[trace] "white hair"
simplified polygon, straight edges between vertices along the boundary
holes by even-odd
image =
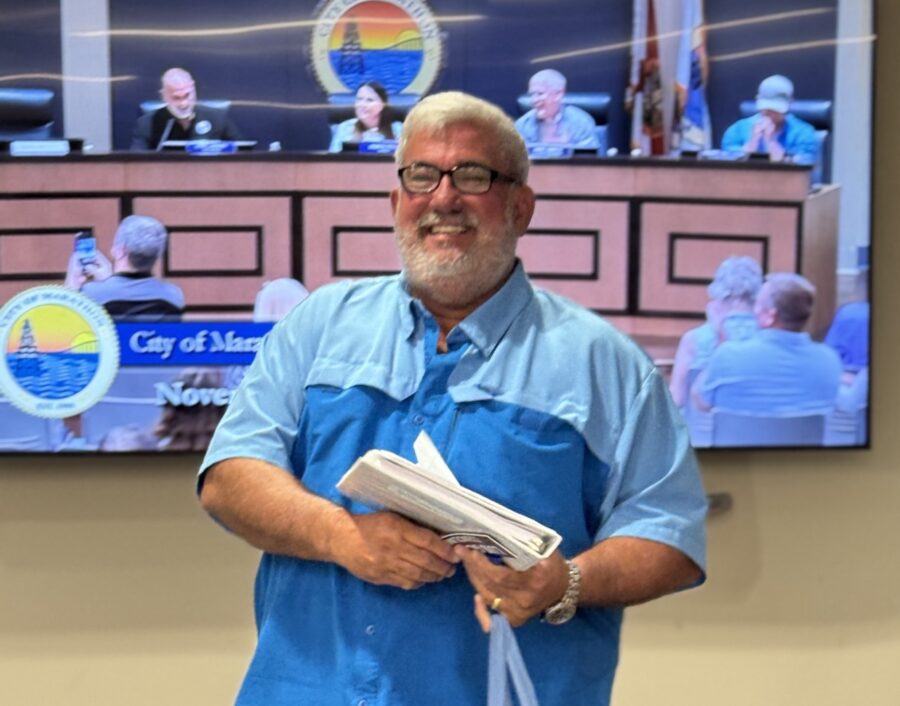
[[[487,101],[465,93],[452,91],[435,94],[423,98],[409,113],[405,121],[395,156],[396,164],[403,166],[408,143],[416,134],[441,135],[450,125],[465,124],[476,125],[485,131],[483,143],[489,149],[496,153],[500,161],[499,168],[522,183],[526,183],[529,169],[529,160],[526,146],[513,121],[497,106]]]
[[[550,87],[565,92],[568,81],[562,73],[554,69],[543,69],[534,74],[528,83],[537,82],[545,84]]]
[[[256,295],[253,313],[253,320],[257,322],[277,322],[286,315],[298,304],[306,298],[309,294],[308,290],[297,280],[290,278],[279,278],[265,283]]]

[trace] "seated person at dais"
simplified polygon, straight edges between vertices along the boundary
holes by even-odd
[[[76,252],[70,258],[65,285],[77,289],[104,307],[115,320],[132,319],[147,321],[180,320],[184,306],[184,294],[178,286],[155,277],[152,271],[164,253],[168,234],[162,223],[153,217],[134,215],[125,218],[117,229],[110,252],[112,263],[98,250],[95,262],[83,266]]]
[[[140,117],[135,126],[132,139],[131,150],[159,150],[165,141],[210,140],[242,140],[241,134],[229,117],[226,110],[198,104],[195,83],[190,73],[180,68],[171,68],[162,75],[160,94],[165,106]]]
[[[786,76],[774,75],[766,78],[760,83],[756,99],[756,107],[758,111],[755,115],[736,121],[725,132],[722,139],[722,150],[729,152],[758,153],[767,153],[771,161],[792,161],[796,163],[811,164],[818,159],[818,147],[815,128],[789,112],[794,90],[793,84]]]
[[[715,408],[734,413],[790,416],[828,413],[834,407],[841,377],[841,363],[837,354],[826,344],[813,341],[804,329],[813,311],[815,288],[806,278],[794,273],[775,273],[768,276],[757,297],[755,312],[760,329],[756,335],[744,341],[726,341],[714,352],[705,371],[701,373],[692,390],[693,401],[700,410]]]
[[[389,101],[386,89],[378,81],[367,81],[359,86],[354,105],[355,117],[342,122],[336,127],[329,148],[329,152],[340,152],[344,144],[390,140],[398,140],[402,127],[402,123],[392,119],[392,112],[389,107]]]
[[[590,114],[580,108],[564,103],[567,82],[564,75],[554,69],[546,69],[538,72],[530,78],[528,89],[533,108],[515,122],[515,126],[527,144],[561,144],[573,147],[595,149],[599,148],[599,143],[595,132],[596,124]]]

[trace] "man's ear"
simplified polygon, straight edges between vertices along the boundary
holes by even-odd
[[[396,218],[397,209],[399,201],[400,196],[399,192],[399,188],[394,188],[390,193],[390,201],[392,213]]]
[[[520,237],[525,233],[531,221],[535,206],[535,194],[529,185],[521,185],[516,188],[513,196],[514,200],[514,206],[513,217],[516,230]]]
[[[777,321],[777,309],[765,307],[767,308],[761,308],[757,313],[757,320],[761,328],[772,328]]]

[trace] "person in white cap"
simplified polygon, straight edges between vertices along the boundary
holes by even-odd
[[[787,77],[775,74],[766,78],[760,83],[756,99],[757,113],[734,123],[727,129],[722,139],[722,150],[731,152],[768,153],[772,162],[788,159],[793,162],[811,164],[818,159],[818,147],[814,127],[789,112],[794,90],[793,84]]]

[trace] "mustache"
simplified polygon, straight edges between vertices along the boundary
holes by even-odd
[[[479,220],[476,215],[470,214],[449,215],[432,212],[428,212],[419,218],[416,224],[417,228],[427,228],[437,226],[453,226],[473,229],[477,229],[480,225]]]

